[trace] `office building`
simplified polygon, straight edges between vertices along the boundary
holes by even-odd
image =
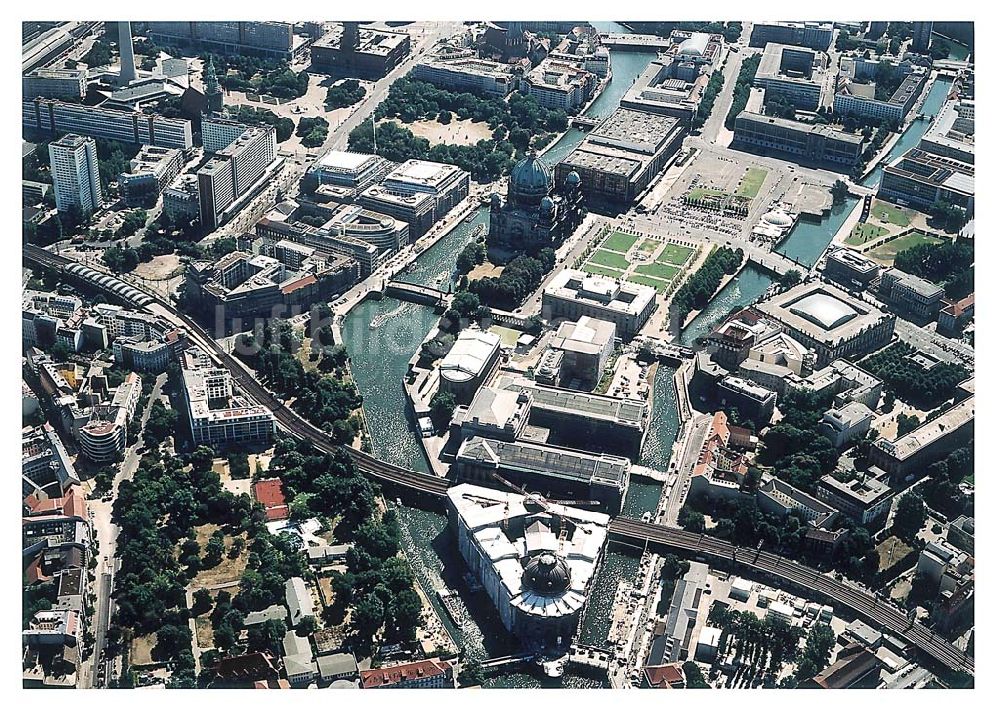
[[[271,256],[263,254],[255,255],[239,251],[228,254],[214,263],[198,262],[189,265],[186,274],[186,294],[192,306],[226,319],[249,317],[274,317],[287,316],[299,309],[306,309],[314,303],[328,301],[354,284],[360,275],[357,262],[336,254],[323,255],[296,243],[279,241],[270,246]]]
[[[974,540],[975,528],[974,518],[964,515],[960,515],[948,525],[947,539],[949,543],[961,550],[971,554],[974,553],[974,548],[975,544]]]
[[[410,237],[415,240],[424,234],[433,223],[441,219],[469,195],[470,177],[468,172],[452,165],[420,160],[408,160],[389,172],[380,185],[370,187],[361,193],[357,203],[371,210],[406,222],[410,228]]]
[[[160,21],[148,23],[150,39],[162,45],[195,47],[223,54],[244,54],[275,57],[289,61],[293,59],[296,48],[292,22],[245,22],[223,21],[206,22]]]
[[[200,211],[200,218],[203,228],[215,229],[232,214],[235,208],[256,187],[275,161],[277,152],[276,134],[273,126],[250,126],[229,145],[216,153],[198,172]]]
[[[212,154],[217,153],[230,145],[248,129],[249,125],[219,116],[204,116],[201,123],[202,141],[206,154]]]
[[[375,669],[359,670],[361,689],[380,689],[384,688],[403,689],[455,688],[455,676],[453,664],[437,659],[426,659],[393,666],[385,666]]]
[[[828,253],[823,272],[825,276],[851,289],[864,290],[880,275],[881,269],[876,262],[850,249],[842,248]]]
[[[597,77],[574,62],[567,62],[546,58],[536,67],[522,76],[520,83],[520,92],[537,100],[539,105],[547,109],[560,109],[569,113],[576,112],[586,104],[593,94],[598,82]]]
[[[943,288],[917,276],[892,268],[885,272],[879,281],[878,294],[882,301],[896,308],[909,318],[919,322],[927,322],[937,317],[942,308],[944,293]]]
[[[166,118],[160,115],[61,102],[54,99],[26,99],[22,101],[22,128],[51,134],[72,133],[98,138],[103,138],[133,144],[152,145],[169,148],[189,149],[193,146],[190,120]]]
[[[768,42],[761,57],[753,82],[754,86],[765,90],[765,101],[783,99],[797,109],[812,111],[825,104],[824,96],[837,77],[826,72],[826,55],[818,53],[806,48]]]
[[[315,176],[318,184],[347,188],[351,191],[350,197],[352,198],[385,177],[392,167],[392,163],[380,156],[368,154],[335,150],[331,150],[318,159],[308,171]]]
[[[973,165],[975,158],[975,100],[961,96],[946,101],[939,113],[935,116],[931,125],[921,138],[919,148],[926,152]]]
[[[824,124],[811,124],[743,111],[736,117],[735,126],[734,148],[759,152],[763,154],[780,153],[797,162],[808,165],[830,166],[846,170],[852,169],[860,163],[864,145],[864,136],[849,133]]]
[[[581,179],[584,198],[592,204],[605,203],[619,205],[631,203],[645,189],[676,153],[685,133],[684,124],[675,117],[619,108],[592,130],[578,147],[556,166],[556,182],[561,185],[574,170]]]
[[[764,512],[783,518],[795,512],[813,528],[830,529],[837,518],[837,511],[832,507],[810,495],[775,477],[770,477],[759,484],[756,495],[758,507]]]
[[[141,380],[137,374],[130,372],[123,383],[114,390],[106,392],[111,396],[109,402],[96,404],[91,408],[88,420],[76,431],[81,450],[87,459],[99,465],[113,462],[119,459],[125,450],[128,424],[132,419],[141,394]]]
[[[901,126],[921,94],[928,76],[926,68],[893,62],[894,80],[900,81],[890,96],[878,98],[881,87],[875,82],[876,74],[880,69],[882,63],[873,59],[843,59],[837,90],[833,103],[834,113],[839,116],[852,116],[878,121],[887,120]]]
[[[892,441],[882,438],[877,439],[869,455],[873,464],[900,479],[945,456],[951,451],[966,443],[972,437],[974,424],[975,396],[971,396],[956,404],[939,416],[923,424],[913,431]]]
[[[950,337],[959,337],[972,320],[974,313],[975,294],[971,294],[966,297],[956,301],[945,300],[945,305],[938,314],[937,323],[937,332]]]
[[[183,166],[184,160],[182,151],[175,149],[161,148],[153,146],[143,146],[138,155],[130,161],[128,171],[121,174],[118,179],[119,185],[126,204],[131,207],[150,207],[154,206],[160,194],[175,178]]]
[[[489,245],[517,251],[535,252],[544,247],[555,247],[578,227],[584,215],[580,177],[576,172],[569,172],[558,188],[554,185],[550,170],[533,150],[512,168],[506,198],[495,192],[491,195],[488,240]]]
[[[38,499],[58,498],[63,496],[67,489],[80,483],[73,462],[54,428],[48,422],[40,427],[22,429],[22,496],[34,495]]]
[[[930,50],[934,23],[929,21],[919,21],[913,23],[913,35],[909,47],[910,51],[918,53],[924,53]]]
[[[862,473],[856,477],[843,482],[832,475],[826,475],[821,478],[816,490],[817,498],[836,509],[841,513],[858,523],[867,526],[882,520],[887,516],[895,493],[881,478],[885,474],[880,470],[881,475],[870,475]]]
[[[436,57],[418,62],[408,76],[410,79],[424,81],[446,90],[457,92],[467,91],[479,95],[486,96],[505,97],[519,87],[512,65],[476,58],[470,51],[469,56],[453,58]]]
[[[87,92],[86,71],[74,69],[37,69],[22,77],[22,98],[29,98],[43,97],[48,98],[78,100],[84,99]]]
[[[81,216],[89,215],[101,207],[103,202],[98,165],[96,143],[93,138],[69,134],[49,144],[50,169],[54,184],[56,205],[59,212],[69,212],[75,210]]]
[[[566,652],[573,640],[603,552],[609,520],[608,515],[548,503],[540,504],[533,497],[466,484],[460,484],[449,488],[446,501],[450,526],[456,534],[459,551],[472,573],[481,584],[496,608],[502,624],[530,652]],[[539,514],[548,511],[556,514]]]
[[[550,347],[563,353],[560,372],[560,376],[576,379],[595,385],[600,381],[614,348],[616,327],[614,323],[582,315],[576,322],[568,321],[561,324],[550,343]]]
[[[727,409],[732,407],[738,410],[742,416],[752,419],[758,426],[766,425],[772,418],[777,397],[776,393],[754,382],[739,376],[730,375],[725,377],[719,382],[717,390],[720,406]]]
[[[261,250],[265,251],[270,246],[280,241],[289,241],[312,248],[320,255],[338,255],[347,257],[357,262],[361,279],[368,276],[392,256],[392,250],[382,250],[377,246],[356,236],[350,223],[344,224],[342,229],[330,229],[322,227],[316,227],[294,220],[288,221],[278,210],[273,210],[255,224],[255,232],[261,241]],[[378,241],[396,239],[391,235],[390,228],[384,229],[377,229]],[[408,225],[397,222],[403,226],[397,231],[399,240],[401,244],[404,238],[402,228],[408,229]],[[371,232],[365,231],[364,236],[368,237],[373,236]]]
[[[867,433],[875,416],[873,411],[864,404],[852,401],[836,408],[831,408],[824,413],[817,430],[828,438],[835,449],[840,450],[861,438]]]
[[[543,291],[542,300],[542,317],[550,322],[558,317],[576,320],[583,315],[614,323],[618,334],[625,341],[631,340],[638,332],[655,309],[655,289],[647,286],[592,275],[573,269],[565,269],[553,278]]]
[[[974,209],[975,197],[974,185],[975,169],[973,164],[926,152],[915,147],[894,160],[884,168],[878,191],[878,197],[927,211],[937,203],[942,202],[960,207],[971,213]]]
[[[393,217],[366,209],[358,205],[341,205],[334,212],[330,220],[321,227],[327,230],[336,238],[343,236],[363,241],[376,247],[380,253],[394,253],[410,242],[409,225]]]
[[[230,372],[214,366],[206,354],[198,350],[188,349],[182,359],[182,393],[186,416],[194,444],[211,446],[229,443],[245,443],[250,444],[269,441],[273,438],[275,430],[274,415],[265,407],[251,402],[235,390]]]
[[[824,52],[829,51],[834,38],[835,29],[832,22],[762,22],[753,24],[749,46],[763,48],[769,43],[776,43],[801,46]]]
[[[314,43],[311,49],[312,65],[316,70],[326,72],[337,72],[366,79],[376,80],[383,77],[402,62],[410,53],[411,40],[408,32],[360,27],[357,22],[344,22],[340,26]]]
[[[478,389],[491,376],[498,366],[500,358],[500,336],[493,333],[470,328],[466,328],[460,332],[452,347],[441,362],[438,369],[440,377],[439,391],[453,394],[459,403],[469,403]]]
[[[629,485],[630,462],[627,458],[602,454],[596,454],[524,441],[505,441],[474,437],[464,441],[456,454],[453,468],[458,480],[493,487],[502,486],[493,476],[498,475],[518,487],[526,486],[529,491],[538,492],[555,499],[588,499],[601,503],[603,510],[611,514],[619,514]]]
[[[200,205],[197,175],[183,174],[176,177],[163,191],[163,210],[174,223],[181,220],[193,220],[200,217]]]
[[[757,311],[780,325],[783,331],[802,344],[816,352],[817,366],[824,367],[835,359],[864,354],[880,348],[889,343],[893,334],[895,316],[874,307],[828,284],[812,282],[800,284],[755,306]]]

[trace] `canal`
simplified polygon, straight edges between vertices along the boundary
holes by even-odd
[[[409,359],[438,317],[430,307],[388,299],[366,301],[354,307],[342,323],[341,332],[351,359],[352,373],[362,396],[374,454],[395,464],[426,472],[430,470],[418,437],[402,384]],[[461,578],[466,569],[447,527],[445,514],[403,506],[398,509],[402,523],[404,552],[414,568],[415,575],[453,637],[470,657],[481,659],[515,651],[494,609],[483,594],[470,595]],[[623,549],[609,548],[600,566],[584,621],[583,642],[604,645],[610,622],[610,608],[619,580],[633,577],[638,569],[638,558]],[[470,241],[477,225],[488,223],[488,209],[481,208],[472,222],[462,222],[420,256],[409,270],[398,275],[398,280],[445,289],[453,280],[455,255]],[[666,466],[679,427],[672,379],[673,369],[661,366],[655,375],[650,427],[641,461],[652,466]],[[611,53],[612,80],[586,114],[603,118],[616,108],[623,94],[656,53]],[[661,492],[660,484],[632,481],[625,505],[626,514],[638,516],[655,508]],[[586,133],[572,128],[544,157],[551,166],[566,156],[581,142]],[[539,687],[539,680],[534,675],[505,672],[486,681],[490,687]],[[453,619],[445,614],[436,592],[449,587],[458,590],[463,601]],[[567,687],[600,686],[600,681],[567,672],[562,684]],[[597,23],[599,31],[626,31],[614,23]]]

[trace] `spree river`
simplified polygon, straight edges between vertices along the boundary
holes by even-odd
[[[341,327],[343,339],[351,358],[352,373],[362,395],[374,454],[388,461],[426,472],[430,469],[417,435],[402,383],[408,361],[438,317],[430,307],[388,299],[364,301],[351,310]],[[516,650],[485,595],[470,595],[461,577],[466,568],[447,529],[447,518],[441,513],[403,506],[399,510],[403,531],[403,546],[420,583],[454,638],[470,657],[484,659]],[[610,622],[610,608],[619,580],[635,576],[639,559],[620,550],[609,547],[600,566],[583,623],[582,642],[604,645]],[[412,269],[399,275],[400,280],[444,289],[453,280],[455,256],[471,238],[477,225],[488,221],[488,211],[483,207],[472,222],[463,222],[419,256]],[[655,376],[651,423],[641,460],[648,465],[666,466],[679,426],[670,367],[660,367]],[[627,89],[656,53],[611,53],[612,80],[585,115],[601,118],[612,112]],[[633,480],[624,506],[627,514],[638,516],[655,508],[662,486]],[[570,153],[582,140],[586,133],[571,128],[544,156],[551,166]],[[487,681],[487,687],[538,687],[540,682],[534,675],[506,672]],[[462,600],[454,620],[444,612],[435,592],[448,587],[459,590]],[[573,687],[600,686],[600,681],[567,672],[562,686]],[[626,31],[614,23],[596,23],[600,31]]]

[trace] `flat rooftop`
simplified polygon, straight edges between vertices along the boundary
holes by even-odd
[[[612,421],[619,424],[636,427],[644,426],[648,409],[647,404],[642,400],[625,399],[541,385],[525,378],[512,378],[500,377],[496,384],[505,389],[531,392],[533,399],[533,407],[561,411],[569,414]]]
[[[786,292],[764,301],[755,307],[761,313],[817,341],[828,343],[835,343],[853,338],[864,329],[874,326],[891,316],[842,291],[827,284],[814,282],[799,284]]]
[[[974,196],[974,182],[975,170],[974,165],[958,160],[927,152],[918,148],[913,148],[886,166],[886,171],[935,187],[945,187],[951,190]]]
[[[610,485],[624,487],[631,461],[622,457],[589,453],[546,445],[533,444],[520,441],[510,442],[474,437],[464,441],[457,454],[456,460],[491,465],[537,475],[556,477],[591,484]]]
[[[943,414],[932,420],[925,423],[910,433],[891,442],[880,438],[875,444],[899,460],[904,460],[941,438],[951,434],[973,421],[975,406],[975,396],[973,395],[952,407]]]

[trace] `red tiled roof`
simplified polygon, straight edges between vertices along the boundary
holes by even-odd
[[[261,480],[254,485],[254,495],[257,501],[264,505],[268,521],[287,519],[289,514],[288,506],[284,497],[281,480],[276,478]]]
[[[360,671],[362,688],[376,688],[394,685],[407,681],[430,678],[449,674],[452,668],[448,663],[438,662],[431,660],[423,660],[415,662],[384,668],[365,670]]]
[[[648,684],[654,688],[683,688],[684,684],[684,675],[677,663],[673,664],[646,667],[644,671]]]

